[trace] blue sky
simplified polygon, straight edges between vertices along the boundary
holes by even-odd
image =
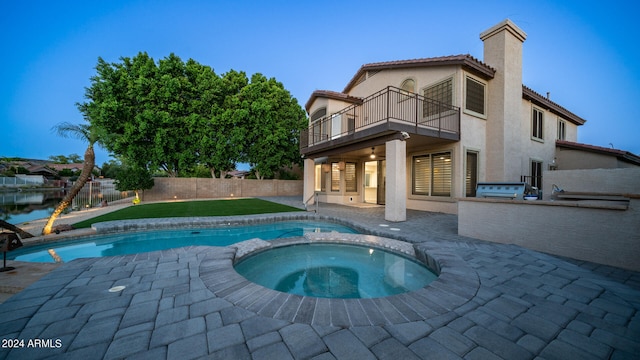
[[[302,106],[316,89],[341,91],[363,63],[470,53],[481,60],[484,51],[478,34],[508,17],[527,33],[523,54],[523,83],[542,95],[550,92],[552,100],[588,121],[579,129],[578,142],[617,148],[640,154],[640,122],[634,111],[640,98],[640,73],[636,68],[640,50],[633,1],[402,1],[297,1],[283,0],[261,1],[149,1],[15,1],[0,3],[0,40],[4,48],[0,69],[0,155],[47,159],[51,155],[83,154],[87,144],[80,141],[58,137],[50,128],[61,122],[81,123],[83,119],[74,104],[84,101],[84,93],[99,56],[112,63],[146,50],[156,61],[173,52],[185,61],[190,58],[212,67],[219,75],[232,69],[252,74],[258,72],[281,81]],[[98,165],[108,160],[107,152],[96,148]]]

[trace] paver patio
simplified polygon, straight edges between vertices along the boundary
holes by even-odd
[[[406,223],[384,222],[383,207],[358,208],[320,204],[319,216],[348,222],[375,235],[404,240],[414,244],[417,252],[430,253],[448,275],[412,296],[371,299],[349,302],[274,294],[267,290],[245,282],[231,269],[234,247],[190,247],[135,255],[76,260],[63,265],[0,305],[0,359],[78,358],[267,359],[634,359],[640,358],[640,273],[551,256],[512,245],[493,244],[456,235],[456,219],[453,215],[408,211]],[[11,339],[24,339],[24,348],[7,349]],[[36,339],[46,347],[27,347],[28,341]],[[118,285],[127,286],[123,291],[110,293],[108,289]],[[299,205],[294,198],[270,199]]]

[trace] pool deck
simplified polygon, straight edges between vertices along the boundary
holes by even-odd
[[[358,241],[403,252],[408,248],[389,239],[398,239],[414,245],[414,251],[440,267],[441,275],[435,282],[418,292],[377,299],[326,300],[278,293],[245,281],[232,268],[234,257],[270,244],[255,240],[228,247],[190,247],[135,255],[76,260],[57,266],[40,267],[18,262],[7,262],[17,270],[0,274],[0,291],[11,284],[15,293],[0,305],[0,340],[24,339],[22,348],[10,349],[0,347],[0,359],[78,358],[263,359],[640,359],[640,273],[552,256],[513,245],[498,244],[457,236],[457,216],[408,210],[406,223],[385,222],[383,207],[354,207],[320,204],[318,217],[337,220],[368,231],[371,235],[308,234],[305,238],[290,241]],[[299,198],[266,198],[300,207]],[[273,217],[316,217],[311,213],[274,214]],[[239,221],[256,221],[272,217],[265,215]],[[110,292],[115,286],[126,286],[122,291]]]

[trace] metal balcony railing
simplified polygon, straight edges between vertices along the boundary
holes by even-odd
[[[306,129],[301,132],[300,146],[302,150],[369,128],[385,123],[391,123],[409,125],[416,128],[416,132],[420,129],[434,130],[437,138],[444,133],[460,136],[460,111],[458,107],[427,98],[421,95],[405,91],[398,88],[389,86],[365,98],[362,103],[350,106],[336,113],[326,116],[315,121]]]

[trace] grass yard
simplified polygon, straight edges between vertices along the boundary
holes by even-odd
[[[185,217],[218,216],[231,216],[257,214],[300,211],[298,208],[271,202],[264,200],[251,198],[241,199],[198,201],[157,203],[132,206],[73,224],[73,228],[89,228],[94,223],[117,220],[124,220],[148,218]]]

